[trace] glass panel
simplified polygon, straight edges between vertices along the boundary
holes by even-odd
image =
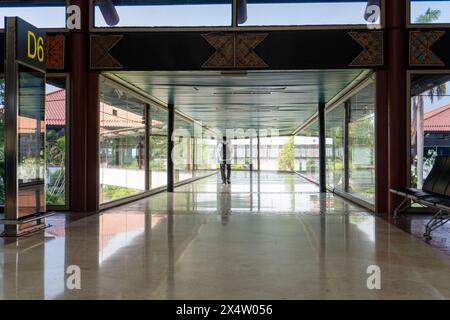
[[[251,158],[250,149],[250,139],[233,139],[231,142],[233,151],[232,156],[232,161],[231,166],[232,170],[249,170],[251,162],[252,162]],[[255,156],[256,158],[256,153]]]
[[[18,218],[34,214],[37,212],[45,212],[45,127],[45,75],[38,72],[19,72],[19,106],[17,123],[18,137],[18,167],[17,171],[18,185]]]
[[[0,1],[0,28],[4,28],[4,17],[11,16],[18,16],[35,26],[39,28],[66,28],[66,5],[65,0],[46,0],[36,1],[30,0],[24,1],[15,0],[17,1]]]
[[[65,190],[66,182],[66,127],[66,78],[51,79],[47,78],[46,95],[46,160],[47,164],[46,179],[46,201],[48,205],[66,205],[66,194]]]
[[[299,132],[295,139],[295,144],[300,153],[299,157],[298,168],[297,166],[296,171],[317,182],[319,181],[319,132],[318,121],[315,121],[309,126],[305,129]]]
[[[373,203],[375,194],[375,150],[374,146],[375,138],[375,121],[374,98],[374,85],[373,82],[350,99],[351,107],[349,129],[349,192],[363,199]]]
[[[198,177],[206,175],[217,169],[216,149],[217,145],[216,139],[214,134],[201,128],[198,124],[194,124],[195,132],[195,176]]]
[[[232,22],[232,0],[137,0],[131,3],[124,0],[96,0],[95,15],[95,27],[144,27],[209,26],[231,26]]]
[[[450,1],[425,1],[415,0],[411,2],[411,23],[426,24],[430,24],[437,23],[435,24],[444,23],[450,23]]]
[[[294,156],[295,150],[294,141],[294,137],[273,137],[269,138],[260,138],[260,160],[261,170],[274,171],[294,171]],[[257,155],[255,151],[254,155],[255,159]]]
[[[448,90],[450,83],[450,75],[441,74],[439,75],[418,75],[412,77],[411,90],[411,186],[421,188],[431,169],[434,164],[435,158],[439,155],[450,156],[450,98],[448,95]]]
[[[174,170],[174,183],[193,178],[193,135],[194,137],[193,128],[193,123],[175,115],[174,148],[173,154]]]
[[[168,115],[167,111],[152,105],[149,113],[151,121],[149,144],[149,149],[150,189],[153,189],[167,185],[167,123]]]
[[[326,1],[286,0],[238,0],[238,19],[239,25],[246,26],[281,25],[338,25],[361,24],[375,23],[380,24],[380,11],[374,12],[368,16],[365,15],[368,4],[367,0],[354,1],[332,0]],[[375,5],[379,8],[379,1],[372,0],[370,5]]]
[[[5,152],[4,154],[5,148],[5,123],[4,119],[5,109],[5,82],[3,78],[0,78],[0,206],[4,206],[5,200]]]
[[[119,89],[106,84],[102,84],[100,90],[100,203],[104,203],[140,193],[145,191],[145,160],[145,111],[146,105],[142,102],[134,97]]]
[[[326,113],[326,143],[327,147],[326,154],[327,156],[326,161],[326,173],[327,185],[344,190],[345,181],[344,172],[344,132],[345,110],[344,104],[343,104]]]

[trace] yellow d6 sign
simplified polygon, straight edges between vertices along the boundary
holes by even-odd
[[[45,55],[44,44],[44,38],[41,36],[36,36],[35,32],[29,31],[28,30],[27,41],[27,55],[29,59],[36,59],[40,62],[44,62]]]
[[[36,27],[17,17],[15,17],[16,41],[16,60],[20,63],[32,68],[45,72],[46,68],[46,32]]]

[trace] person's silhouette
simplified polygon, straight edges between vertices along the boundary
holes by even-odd
[[[220,166],[222,183],[224,184],[228,183],[229,185],[231,182],[230,180],[231,176],[231,169],[232,149],[230,143],[227,142],[227,140],[226,136],[223,136],[222,142],[218,145],[218,159]]]

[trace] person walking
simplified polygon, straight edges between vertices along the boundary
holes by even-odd
[[[230,181],[231,175],[231,169],[232,151],[232,147],[230,143],[227,140],[226,136],[223,136],[222,141],[222,142],[218,144],[217,152],[218,154],[218,161],[220,165],[221,175],[223,185],[224,184],[228,183],[229,184],[232,182]]]

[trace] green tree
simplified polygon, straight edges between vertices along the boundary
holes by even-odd
[[[425,24],[434,22],[434,21],[438,20],[441,14],[441,10],[428,8],[425,13],[417,17],[415,21],[417,23],[421,23]]]
[[[278,160],[278,164],[279,170],[284,170],[293,171],[294,169],[294,153],[295,147],[294,138],[293,136],[288,139],[288,142],[284,144],[280,153]]]

